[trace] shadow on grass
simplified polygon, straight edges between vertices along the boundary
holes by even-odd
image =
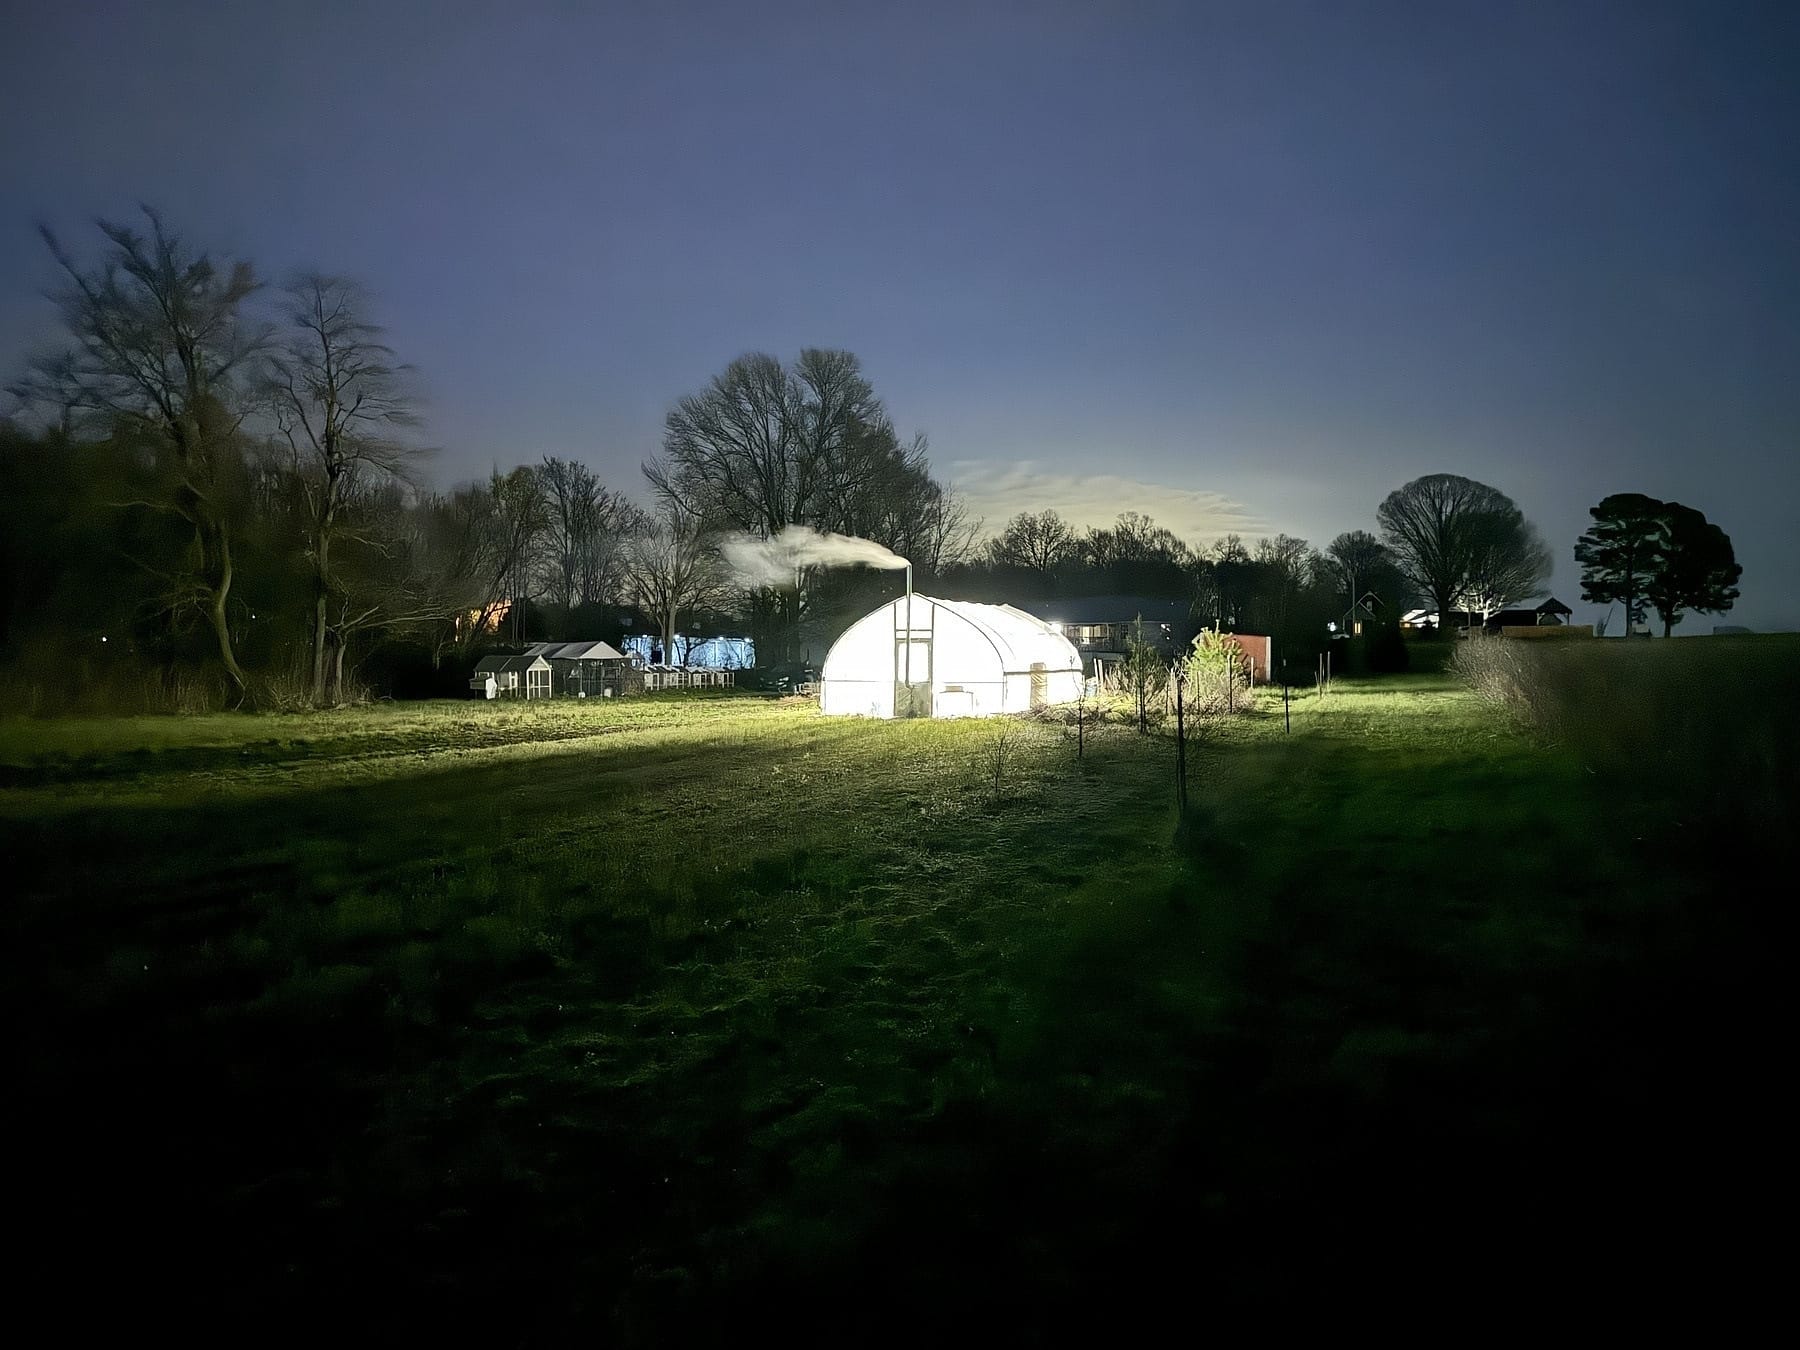
[[[774,1319],[791,1338],[991,1334],[1040,1342],[1173,1310],[1194,1324],[1288,1308],[1422,1313],[1553,1301],[1575,1281],[1613,1301],[1707,1295],[1728,1263],[1762,1268],[1735,1205],[1773,1155],[1773,964],[1750,903],[1732,904],[1704,868],[1659,868],[1608,847],[1616,804],[1594,799],[1579,765],[1512,741],[1475,752],[1444,735],[1368,744],[1297,735],[1291,743],[1207,747],[1200,804],[1171,851],[1161,750],[1017,785],[1019,797],[898,780],[776,788],[767,745],[561,757],[177,809],[137,806],[3,828],[27,898],[7,911],[23,1057],[19,1111],[53,1199],[23,1216],[40,1241],[30,1274],[53,1285],[69,1250],[158,1305],[356,1321],[360,1328],[549,1341],[576,1324],[642,1344],[733,1338]],[[891,731],[823,728],[809,745],[893,746]]]

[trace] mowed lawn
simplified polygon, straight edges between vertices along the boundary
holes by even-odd
[[[1193,810],[1176,819],[1170,740],[1103,727],[1082,757],[1057,725],[826,720],[804,702],[668,695],[616,703],[404,705],[321,715],[7,723],[0,727],[0,832],[15,880],[5,933],[18,1053],[12,1109],[32,1183],[18,1221],[35,1236],[26,1279],[264,1329],[309,1323],[551,1342],[577,1326],[630,1344],[724,1338],[771,1315],[791,1335],[888,1336],[986,1325],[1027,1342],[1175,1308],[1453,1306],[1603,1286],[1623,1296],[1770,1265],[1733,1217],[1774,1128],[1757,1104],[1774,1072],[1772,957],[1753,909],[1710,856],[1645,850],[1638,831],[1686,808],[1515,726],[1442,675],[1307,691],[1287,732],[1274,699],[1191,746]]]

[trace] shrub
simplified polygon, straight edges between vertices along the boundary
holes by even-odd
[[[275,669],[259,677],[257,683],[257,705],[264,710],[275,712],[297,712],[309,710],[312,706],[309,672],[298,664],[290,664]]]
[[[1141,620],[1127,640],[1122,672],[1125,688],[1132,700],[1135,718],[1140,731],[1145,731],[1156,718],[1157,706],[1161,702],[1169,684],[1170,669],[1155,646],[1141,638]]]
[[[1554,707],[1536,651],[1526,644],[1491,636],[1474,636],[1458,643],[1449,663],[1450,670],[1482,698],[1502,708],[1524,722],[1547,731],[1552,729]]]
[[[1250,674],[1248,664],[1240,643],[1233,637],[1206,630],[1197,637],[1186,658],[1186,704],[1200,714],[1221,714],[1230,711],[1245,711],[1249,706]]]
[[[1363,639],[1365,646],[1364,656],[1369,671],[1374,674],[1405,673],[1411,666],[1410,652],[1396,621],[1382,624],[1371,629],[1365,628]]]

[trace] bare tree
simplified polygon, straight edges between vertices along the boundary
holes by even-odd
[[[358,636],[375,629],[397,634],[439,615],[431,595],[421,585],[406,523],[407,506],[403,484],[393,478],[352,484],[338,499],[330,586],[318,617],[327,635],[322,682],[311,694],[315,705],[340,703],[346,696],[345,657]]]
[[[418,424],[403,384],[404,368],[394,364],[392,350],[380,341],[381,330],[367,319],[367,299],[355,282],[306,272],[286,287],[288,332],[272,367],[270,388],[277,427],[290,452],[292,479],[304,502],[305,551],[312,587],[310,626],[310,689],[315,704],[328,702],[329,689],[342,684],[329,673],[341,670],[345,627],[332,621],[333,603],[344,599],[332,556],[345,527],[344,506],[353,492],[377,490],[390,481],[406,479],[421,451],[389,433]],[[334,628],[339,649],[336,659],[327,663]],[[338,603],[339,618],[350,610]]]
[[[1324,562],[1335,581],[1341,599],[1346,607],[1354,607],[1367,591],[1377,573],[1393,565],[1387,549],[1373,534],[1361,529],[1338,534],[1328,545],[1324,557]]]
[[[505,603],[503,611],[511,625],[513,640],[523,637],[523,602],[531,597],[533,587],[532,566],[540,545],[550,526],[549,505],[542,480],[532,466],[520,466],[503,475],[497,469],[491,474],[488,490],[493,502],[491,557],[495,569],[491,604]]]
[[[1406,577],[1435,602],[1442,625],[1447,623],[1452,609],[1475,585],[1486,595],[1513,564],[1529,563],[1535,550],[1542,547],[1512,500],[1496,488],[1456,475],[1438,474],[1418,478],[1389,494],[1377,511],[1387,545]],[[1516,578],[1500,589],[1516,588]]]
[[[972,554],[983,523],[981,518],[971,516],[965,501],[953,486],[940,486],[932,481],[924,510],[920,514],[906,548],[900,551],[922,571],[934,573],[966,561]]]
[[[1315,612],[1317,607],[1308,597],[1321,572],[1320,559],[1305,539],[1282,534],[1258,541],[1252,561],[1246,609],[1259,631],[1275,635],[1278,640],[1290,640],[1306,630],[1321,631],[1326,620]]]
[[[402,516],[399,543],[407,559],[405,609],[414,616],[410,622],[396,625],[423,633],[427,640],[435,668],[453,648],[470,644],[491,630],[505,610],[501,596],[506,568],[500,557],[496,504],[489,485],[472,484],[449,493],[423,496]]]
[[[806,349],[789,369],[773,356],[753,354],[737,358],[702,393],[683,398],[667,416],[661,458],[644,469],[658,498],[721,527],[769,538],[792,523],[867,537],[904,554],[909,541],[900,536],[929,515],[937,488],[926,469],[922,437],[904,446],[854,355],[845,351]],[[811,569],[802,569],[793,588],[769,589],[756,602],[774,620],[774,646],[791,648],[813,584]]]
[[[329,632],[326,701],[339,701],[346,693],[345,657],[360,635],[378,631],[382,637],[414,636],[427,643],[435,667],[449,648],[484,631],[482,620],[501,613],[493,604],[495,565],[500,540],[499,515],[490,485],[470,486],[447,496],[414,494],[400,480],[392,478],[366,486],[353,486],[340,502],[340,528],[326,619]]]
[[[658,624],[666,660],[674,661],[674,642],[681,616],[720,602],[728,590],[728,575],[718,555],[713,536],[700,517],[667,502],[652,521],[633,540],[630,551],[629,578],[634,601]]]
[[[1075,530],[1053,509],[1038,513],[1022,512],[1012,517],[988,546],[988,559],[996,566],[1017,567],[1048,575],[1080,554],[1080,546]]]
[[[511,622],[515,639],[519,632],[519,602],[530,594],[532,563],[548,523],[542,484],[533,468],[523,465],[503,475],[496,469],[486,483],[467,484],[449,493],[423,498],[409,514],[419,593],[439,600],[416,606],[433,618],[433,663],[454,647],[466,650]]]
[[[819,504],[822,473],[799,435],[801,396],[795,380],[775,357],[753,353],[734,360],[702,393],[683,398],[667,416],[661,461],[644,466],[646,475],[659,496],[695,514],[703,505],[729,526],[769,537],[791,523],[809,523]],[[832,407],[842,399],[822,401]]]
[[[233,507],[244,486],[241,426],[251,365],[267,344],[267,333],[244,321],[242,305],[259,288],[249,263],[217,264],[208,256],[191,252],[147,205],[148,237],[121,222],[97,222],[110,247],[98,267],[84,270],[48,228],[41,234],[69,282],[57,298],[74,346],[35,364],[29,376],[11,391],[26,402],[55,410],[65,425],[87,423],[145,449],[155,490],[139,504],[177,515],[193,533],[186,571],[192,597],[212,632],[221,664],[241,698],[248,681],[237,659],[228,608],[233,580]]]
[[[1198,606],[1203,616],[1210,612],[1210,617],[1224,627],[1234,629],[1242,625],[1251,596],[1254,569],[1250,554],[1239,535],[1230,534],[1217,541],[1196,560],[1193,570],[1198,574]]]
[[[911,561],[921,573],[932,573],[967,556],[980,523],[969,518],[965,504],[953,490],[937,483],[930,475],[925,437],[918,436],[902,450],[888,431],[874,436],[875,450],[864,459],[859,489],[840,499],[837,532],[874,540]]]
[[[569,608],[616,599],[623,586],[628,543],[644,521],[644,511],[621,494],[606,488],[587,464],[547,456],[537,470],[543,485],[546,502],[547,525],[542,544],[541,583],[550,602]]]
[[[1460,601],[1464,608],[1480,614],[1483,620],[1512,603],[1541,593],[1553,564],[1550,552],[1536,528],[1515,510],[1483,513],[1470,522],[1468,570]]]
[[[1193,554],[1189,546],[1166,527],[1158,526],[1152,518],[1135,511],[1121,512],[1113,526],[1090,530],[1081,542],[1081,548],[1090,564],[1097,567],[1109,567],[1134,564],[1167,564],[1183,568],[1191,562]]]

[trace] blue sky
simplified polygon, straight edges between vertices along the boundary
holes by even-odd
[[[1328,537],[1368,526],[1384,492],[1420,472],[1461,471],[1509,491],[1554,544],[1562,598],[1577,601],[1570,550],[1588,506],[1610,491],[1639,490],[1697,505],[1732,533],[1747,574],[1735,622],[1800,628],[1800,5],[1618,3],[879,5],[15,4],[0,64],[0,364],[11,369],[55,328],[41,293],[54,279],[32,227],[41,218],[85,246],[88,219],[152,200],[197,243],[252,259],[272,280],[299,265],[356,275],[376,293],[394,346],[422,371],[441,480],[555,453],[588,459],[612,482],[635,489],[668,405],[744,350],[854,349],[903,430],[929,433],[935,463],[993,520],[1050,504],[1083,521],[1137,508],[1199,540],[1228,528]]]

